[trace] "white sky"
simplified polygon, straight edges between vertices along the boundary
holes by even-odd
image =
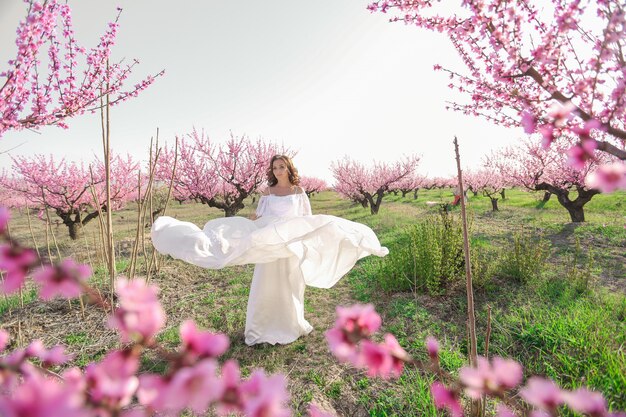
[[[367,0],[176,0],[70,0],[77,40],[87,48],[95,45],[119,6],[124,7],[113,57],[141,60],[127,86],[131,86],[144,75],[166,69],[166,74],[139,96],[112,109],[112,148],[146,161],[151,137],[159,126],[161,141],[203,127],[215,141],[224,141],[230,132],[272,140],[298,151],[295,161],[301,175],[316,176],[331,182],[330,163],[347,155],[364,162],[392,161],[413,153],[423,156],[419,172],[432,176],[446,176],[455,172],[452,138],[459,136],[463,166],[477,166],[488,150],[511,143],[524,134],[520,128],[510,130],[493,126],[484,121],[445,110],[445,100],[453,98],[445,74],[431,70],[435,63],[462,70],[462,63],[445,37],[399,23],[388,23],[389,16],[366,11]],[[75,160],[90,160],[94,154],[101,154],[100,116],[85,115],[69,120],[70,130],[48,127],[37,133],[27,131],[11,132],[0,139],[0,152],[18,146],[11,154],[49,153]],[[0,0],[0,69],[15,55],[15,28],[25,15],[26,5],[22,0]],[[0,169],[11,167],[10,156],[0,153]]]

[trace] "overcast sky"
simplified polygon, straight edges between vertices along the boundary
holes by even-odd
[[[112,143],[114,150],[147,160],[150,138],[159,126],[161,140],[172,141],[175,135],[191,131],[193,127],[202,128],[216,141],[224,141],[231,132],[278,142],[298,152],[295,161],[302,175],[315,176],[331,181],[330,163],[347,155],[364,162],[397,160],[404,155],[417,154],[422,156],[420,172],[431,176],[450,175],[455,171],[452,140],[458,134],[464,166],[477,166],[489,150],[512,142],[523,134],[522,130],[498,128],[484,121],[445,110],[445,101],[455,98],[446,85],[450,82],[443,73],[431,70],[435,63],[462,71],[462,64],[445,37],[399,23],[388,23],[388,16],[366,11],[367,2],[359,0],[179,0],[175,2],[158,0],[70,0],[77,39],[85,47],[94,46],[116,13],[116,5],[124,8],[113,58],[140,59],[129,85],[139,81],[141,77],[165,69],[166,74],[138,97],[112,109]],[[39,134],[27,131],[7,133],[0,141],[0,152],[18,146],[11,154],[30,155],[36,153],[52,154],[74,160],[89,159],[102,152],[99,116],[85,115],[69,120],[70,130],[51,127],[42,129]],[[0,0],[0,69],[15,55],[15,28],[25,15],[26,5],[22,0]],[[12,162],[7,154],[0,154],[0,168],[9,168]]]

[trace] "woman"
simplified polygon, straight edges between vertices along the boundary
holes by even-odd
[[[157,219],[152,228],[152,242],[158,251],[200,266],[215,269],[227,266],[256,263],[248,302],[245,331],[245,342],[249,345],[266,342],[272,344],[287,344],[311,332],[312,328],[304,317],[304,291],[306,285],[329,289],[353,267],[357,260],[371,254],[384,257],[388,252],[379,242],[372,230],[364,225],[329,215],[312,215],[309,200],[299,183],[298,173],[290,158],[284,155],[275,155],[270,162],[267,174],[269,186],[260,198],[254,221],[241,217],[222,218],[209,221],[202,230],[193,224],[164,216]]]

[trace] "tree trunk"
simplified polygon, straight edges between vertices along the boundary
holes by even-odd
[[[503,188],[500,192],[500,194],[503,200],[505,200],[505,189]]]
[[[65,223],[68,228],[70,238],[73,240],[77,240],[80,235],[80,232],[82,228],[79,222],[73,222],[69,223]]]
[[[497,203],[498,202],[498,198],[496,198],[490,197],[491,202],[492,206],[492,211],[499,211]]]
[[[542,201],[542,203],[546,203],[550,200],[552,193],[548,191],[545,191]]]
[[[413,193],[413,197],[415,201],[418,197],[418,189],[415,189]]]
[[[568,212],[572,222],[576,223],[585,221],[584,214],[584,205],[591,200],[593,196],[600,193],[600,191],[595,189],[585,189],[580,186],[576,186],[576,188],[578,195],[575,200],[570,200],[569,195],[569,190],[560,188],[546,183],[541,183],[536,186],[536,190],[541,190],[548,191],[556,195],[559,202]]]
[[[402,195],[402,198],[406,197],[406,195],[407,195],[409,191],[407,190],[403,190],[401,191]]]
[[[379,189],[374,195],[370,195],[369,193],[365,193],[365,195],[368,201],[370,206],[371,215],[378,214],[380,206],[382,202],[384,194],[384,190]],[[374,201],[374,197],[376,198]]]
[[[572,222],[584,222],[585,220],[584,212],[583,207],[579,207],[571,206],[572,207],[565,206],[566,210],[567,209],[570,216]]]
[[[63,223],[68,229],[69,236],[73,240],[77,240],[81,236],[82,226],[88,223],[89,221],[98,216],[98,211],[93,212],[88,214],[85,218],[81,218],[80,212],[73,211],[71,212],[64,212],[59,209],[55,209],[56,214],[61,218]],[[74,214],[74,218],[72,218],[72,214]]]

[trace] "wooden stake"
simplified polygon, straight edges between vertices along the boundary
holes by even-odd
[[[467,219],[464,194],[463,182],[458,143],[456,135],[454,138],[454,144],[458,178],[458,185],[460,193],[461,211],[463,231],[465,267],[466,275],[467,308],[468,318],[468,325],[470,352],[470,366],[477,367],[477,347],[476,334],[475,311],[473,293],[472,276],[470,258],[470,250],[468,234]],[[478,416],[480,412],[481,404],[480,400],[472,401],[472,416]]]
[[[28,225],[30,233],[33,243],[33,245],[37,253],[39,259],[41,260],[40,252],[39,251],[38,246],[35,239],[32,227],[30,215],[30,209],[27,205],[26,207],[26,211],[27,215]]]
[[[101,117],[103,144],[105,175],[106,203],[106,244],[109,257],[108,258],[110,285],[110,300],[112,306],[113,304],[113,297],[115,289],[115,279],[116,271],[114,245],[113,234],[112,219],[111,190],[110,165],[111,161],[110,154],[110,105],[109,86],[107,82],[106,106],[102,106],[102,95],[101,98]],[[109,63],[107,59],[107,75],[109,72]],[[106,108],[106,118],[104,110]]]

